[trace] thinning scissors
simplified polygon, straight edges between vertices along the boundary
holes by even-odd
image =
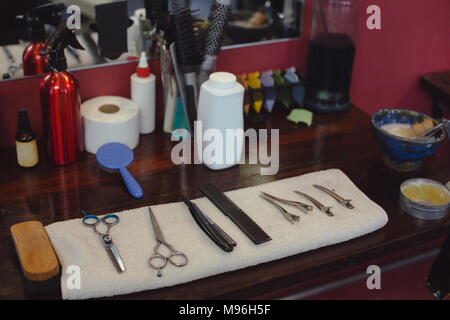
[[[107,214],[101,219],[94,215],[87,215],[85,211],[81,210],[84,216],[82,219],[82,223],[87,227],[91,228],[101,237],[106,250],[118,272],[120,273],[126,271],[125,266],[121,257],[120,256],[118,251],[113,242],[110,232],[111,227],[119,223],[119,217],[114,214]],[[103,223],[107,226],[106,232],[104,233],[97,230],[97,227],[101,221]]]
[[[167,262],[170,262],[173,266],[177,267],[181,267],[185,266],[188,262],[187,256],[183,253],[174,249],[171,245],[166,242],[164,238],[161,230],[154,214],[150,207],[148,207],[153,229],[155,237],[157,243],[154,249],[154,253],[150,257],[148,262],[151,268],[157,270],[157,276],[160,277],[162,276],[161,270],[167,265]],[[159,251],[161,245],[165,246],[169,251],[169,255],[162,255]],[[180,262],[178,263],[174,261],[174,257],[179,257]],[[158,263],[155,261],[159,261]]]

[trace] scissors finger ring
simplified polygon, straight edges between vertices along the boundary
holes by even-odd
[[[168,259],[171,264],[177,267],[181,267],[186,265],[188,263],[188,259],[186,255],[183,253],[179,251],[172,251],[168,257],[167,259]],[[173,257],[180,257],[183,259],[177,259],[173,260]],[[176,260],[181,260],[182,262],[177,263]]]
[[[150,267],[156,270],[157,270],[157,276],[160,277],[162,276],[161,269],[162,269],[167,265],[167,261],[168,259],[166,257],[159,254],[153,254],[149,259],[148,264],[149,262]],[[152,261],[157,260],[160,262],[157,264],[156,264]]]

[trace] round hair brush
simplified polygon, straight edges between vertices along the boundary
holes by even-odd
[[[210,24],[207,35],[205,45],[205,54],[203,62],[200,66],[198,80],[200,85],[208,79],[210,74],[215,71],[217,55],[220,51],[224,34],[224,30],[229,18],[231,10],[231,0],[215,0],[212,5],[209,20],[210,20]]]

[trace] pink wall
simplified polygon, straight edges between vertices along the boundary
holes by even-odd
[[[450,69],[450,0],[434,0],[430,1],[416,0],[362,0],[362,7],[356,57],[355,61],[351,95],[355,103],[370,114],[383,107],[400,107],[420,111],[429,114],[431,110],[431,99],[419,86],[419,79],[422,74]],[[373,4],[378,5],[381,9],[381,30],[367,30],[365,20],[369,15],[364,12],[366,7]]]
[[[417,110],[429,114],[431,110],[431,98],[419,86],[419,79],[422,74],[450,69],[450,43],[449,39],[450,25],[450,0],[361,0],[360,28],[357,45],[351,93],[354,103],[370,114],[381,108],[390,107],[399,107]],[[311,0],[306,0],[304,31],[302,37],[298,40],[226,50],[222,51],[218,59],[217,69],[236,73],[296,66],[298,70],[305,72],[311,17]],[[0,148],[13,145],[16,128],[17,109],[24,107],[28,109],[33,123],[34,130],[40,135],[42,131],[38,86],[39,78],[32,78],[0,83]],[[118,65],[74,72],[80,83],[82,101],[100,95],[118,95],[129,97],[129,76],[134,70],[135,64]],[[381,30],[368,30],[365,23],[368,16],[365,12],[366,8],[374,3],[381,8]],[[450,157],[441,155],[449,150],[448,143],[440,149],[441,158],[448,162]],[[151,61],[152,73],[159,74],[159,61]],[[157,118],[162,120],[162,110],[161,105],[157,112]]]
[[[380,109],[394,107],[416,110],[431,115],[432,98],[419,85],[419,78],[426,73],[450,70],[450,0],[362,0],[362,4],[356,55],[352,80],[351,96],[355,104],[370,114]],[[366,8],[373,3],[381,8],[381,30],[368,30],[365,21],[369,15],[365,13]],[[450,145],[447,139],[438,151],[437,155],[440,160],[450,165]]]

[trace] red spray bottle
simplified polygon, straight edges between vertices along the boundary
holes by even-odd
[[[67,65],[64,49],[69,45],[74,48],[84,50],[77,40],[73,30],[68,29],[65,21],[62,21],[47,41],[44,47],[39,53],[43,56],[49,55],[49,66],[50,72],[44,76],[40,84],[40,93],[45,135],[47,139],[47,145],[50,158],[57,164],[62,165],[73,163],[81,159],[83,151],[82,122],[80,108],[81,101],[79,91],[79,85],[75,77],[66,71]]]
[[[42,74],[48,71],[48,61],[47,56],[43,56],[39,54],[40,50],[44,47],[44,43],[46,39],[45,25],[50,25],[57,26],[61,19],[61,12],[64,8],[64,4],[60,3],[46,3],[48,4],[41,5],[33,9],[26,15],[20,19],[26,21],[29,39],[31,42],[24,50],[22,58],[24,75]]]

